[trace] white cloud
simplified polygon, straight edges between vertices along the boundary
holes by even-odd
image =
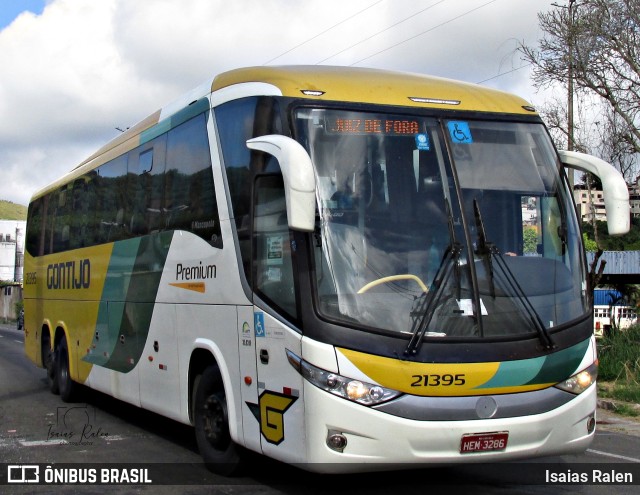
[[[24,13],[0,33],[0,170],[5,180],[0,182],[0,197],[24,204],[35,190],[74,167],[89,154],[117,134],[115,127],[129,126],[220,71],[240,66],[260,65],[285,52],[273,64],[313,64],[355,45],[322,63],[348,65],[370,56],[359,65],[427,73],[477,82],[520,65],[514,53],[516,39],[534,43],[537,37],[537,9],[548,7],[546,2],[523,0],[498,0],[464,16],[467,11],[485,5],[488,0],[443,1],[375,0],[298,0],[227,1],[217,0],[152,0],[138,3],[130,0],[50,0],[41,16]],[[512,90],[527,98],[532,95],[527,68],[488,82],[487,85]],[[372,7],[342,24],[342,20],[368,7]],[[304,43],[325,30],[329,31]]]

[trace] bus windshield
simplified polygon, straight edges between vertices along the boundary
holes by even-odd
[[[356,328],[437,338],[521,338],[537,333],[546,337],[556,327],[584,316],[588,310],[580,236],[568,190],[562,178],[554,149],[542,124],[487,120],[452,120],[377,111],[301,108],[295,114],[297,137],[309,152],[316,171],[319,216],[314,241],[314,279],[317,309],[323,317]]]

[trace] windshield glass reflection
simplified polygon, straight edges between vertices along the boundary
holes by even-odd
[[[323,109],[299,109],[296,115],[297,136],[309,151],[316,169],[318,212],[314,251],[317,306],[323,316],[358,327],[438,338],[522,335],[541,331],[530,318],[536,314],[545,330],[585,314],[584,278],[577,227],[566,212],[570,203],[562,187],[551,145],[541,125],[485,122],[440,122],[431,118],[370,112]],[[484,221],[484,238],[481,242],[475,218],[474,201]],[[522,288],[519,292],[508,279],[511,275]],[[489,257],[485,251],[487,241],[495,251]],[[503,262],[495,267],[492,256],[499,256]]]

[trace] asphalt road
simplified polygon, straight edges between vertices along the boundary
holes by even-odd
[[[458,466],[340,476],[313,474],[255,455],[246,476],[229,479],[210,474],[201,463],[192,429],[87,389],[80,404],[66,404],[48,391],[43,370],[35,367],[23,354],[23,333],[11,325],[0,325],[0,493],[165,493],[282,494],[361,493],[374,494],[401,493],[405,495],[432,493],[465,494],[543,493],[636,494],[640,483],[640,428],[629,427],[608,415],[599,427],[591,448],[583,455],[546,458],[524,463]],[[105,466],[124,467],[133,478],[133,469],[148,467],[152,485],[80,485],[69,483],[55,487],[38,485],[8,484],[8,465],[45,465],[73,470],[79,467],[99,471]],[[613,471],[632,474],[635,485],[618,484],[606,485],[591,479],[594,472],[607,474]],[[542,479],[547,471],[565,476],[579,476],[575,484],[555,484]],[[586,483],[579,479],[583,472],[591,478]]]

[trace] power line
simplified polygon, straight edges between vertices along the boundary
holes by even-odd
[[[426,30],[421,32],[402,41],[388,47],[353,63],[349,66],[353,66],[371,58],[385,52],[397,47],[407,42],[417,38],[442,26],[448,24],[469,14],[487,6],[493,3],[498,0],[491,0],[482,5],[472,9]]]
[[[286,51],[267,61],[262,65],[266,65],[291,52],[296,49],[321,36],[325,34],[340,25],[345,23],[350,20],[368,10],[381,3],[386,0],[380,0],[346,18],[342,20],[328,28],[314,36]]]
[[[531,63],[527,63],[519,67],[514,68],[508,71],[501,73],[498,74],[494,76],[483,80],[476,83],[477,84],[481,84],[486,82],[503,76],[509,74],[527,67],[531,66]]]
[[[316,63],[316,65],[320,64],[328,60],[365,42],[375,37],[384,32],[389,30],[398,25],[403,23],[412,18],[448,0],[441,0],[401,20],[382,30],[377,32],[370,36],[348,47],[343,49],[338,52],[323,59]]]

